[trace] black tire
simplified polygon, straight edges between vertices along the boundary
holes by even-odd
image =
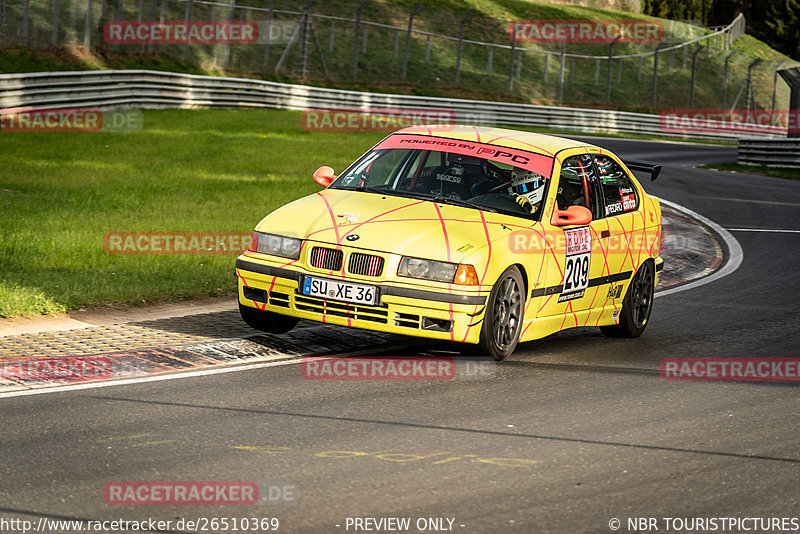
[[[490,355],[497,361],[501,361],[513,353],[518,343],[523,318],[525,301],[525,288],[521,273],[517,268],[512,266],[505,270],[494,285],[488,300],[480,335],[479,347],[482,353]]]
[[[653,261],[647,261],[640,266],[630,285],[623,301],[619,325],[601,326],[601,330],[607,337],[622,337],[635,338],[641,336],[647,325],[652,310],[655,287],[654,283],[655,279]]]
[[[286,333],[293,329],[298,323],[300,319],[271,312],[245,306],[240,303],[239,308],[240,314],[245,323],[254,329],[273,334],[281,334]]]

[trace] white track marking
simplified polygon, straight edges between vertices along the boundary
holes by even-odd
[[[741,246],[734,236],[721,226],[700,214],[673,202],[664,199],[660,199],[661,203],[670,207],[702,222],[716,232],[724,241],[727,246],[729,253],[728,260],[723,267],[710,275],[681,286],[656,292],[655,298],[661,297],[691,289],[716,281],[732,273],[738,269],[743,260],[743,251]]]
[[[800,233],[800,230],[780,229],[756,228],[728,228],[727,230],[731,231],[752,232],[757,232],[780,233]]]
[[[62,386],[49,387],[0,393],[0,398],[14,397],[79,390],[84,390],[116,386],[178,379],[235,372],[240,371],[296,364],[302,362],[300,357],[287,360],[273,361],[229,367],[216,368],[193,371],[189,371],[160,375],[153,375],[134,378],[95,382],[91,382]]]

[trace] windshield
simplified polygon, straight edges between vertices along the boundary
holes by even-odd
[[[367,153],[341,175],[330,187],[336,189],[360,189],[368,192],[432,200],[472,208],[496,212],[538,220],[545,197],[547,178],[531,169],[532,165],[528,156],[539,156],[519,151],[505,153],[491,148],[491,157],[481,157],[443,150],[433,150],[417,148],[382,148],[386,143],[381,143],[377,148]],[[537,170],[541,170],[542,165],[539,161]]]

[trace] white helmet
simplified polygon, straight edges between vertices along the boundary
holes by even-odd
[[[531,205],[535,206],[542,201],[545,188],[545,180],[543,176],[525,169],[514,167],[512,171],[511,192],[517,195],[527,198]]]

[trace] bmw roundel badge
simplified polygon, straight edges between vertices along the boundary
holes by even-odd
[[[357,234],[350,234],[345,238],[349,241],[355,241],[359,239],[361,237]]]

